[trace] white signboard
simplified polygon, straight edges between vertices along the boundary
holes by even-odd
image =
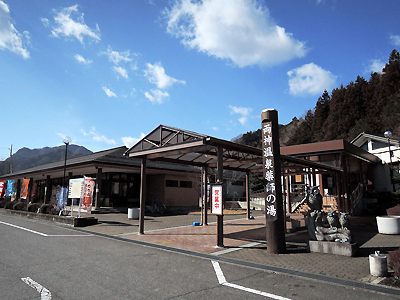
[[[222,185],[212,185],[211,190],[211,212],[212,214],[221,215],[223,214],[223,209],[222,194],[223,196],[222,189]]]
[[[80,198],[82,197],[83,189],[83,185],[84,179],[82,178],[78,178],[80,179],[70,179],[69,181],[69,185],[68,198]]]

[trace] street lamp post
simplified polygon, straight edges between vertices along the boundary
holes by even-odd
[[[67,154],[68,146],[71,141],[72,140],[68,137],[65,137],[63,140],[64,144],[66,145],[65,152],[64,169],[63,178],[63,182],[62,186],[64,189],[65,185],[65,180],[66,168]]]
[[[393,177],[392,160],[392,155],[390,145],[390,138],[392,135],[391,131],[386,131],[384,134],[384,135],[388,140],[389,155],[390,161],[390,177],[393,189],[393,192],[395,192],[395,185],[393,181]]]

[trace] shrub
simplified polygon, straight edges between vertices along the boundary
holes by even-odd
[[[12,209],[15,210],[19,210],[21,211],[26,209],[26,203],[24,202],[17,202],[13,205]]]
[[[4,208],[4,205],[10,200],[7,200],[3,198],[3,199],[0,200],[0,208]]]
[[[399,205],[389,208],[386,210],[388,216],[389,215],[395,215],[400,216],[400,205]]]
[[[9,201],[5,203],[4,208],[7,209],[12,209],[15,203],[15,201]]]
[[[399,249],[392,251],[389,252],[389,267],[390,265],[394,272],[394,276],[395,276],[398,278],[400,278],[400,247]]]
[[[40,204],[36,203],[29,203],[27,207],[27,211],[32,212],[37,212],[38,210],[41,206]]]
[[[49,214],[57,214],[56,209],[55,210],[54,205],[50,204],[43,204],[40,208],[40,213]]]

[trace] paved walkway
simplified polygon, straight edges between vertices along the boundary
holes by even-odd
[[[224,248],[215,247],[217,242],[215,217],[210,215],[208,226],[192,226],[193,222],[200,222],[200,214],[193,214],[169,216],[165,215],[155,216],[145,216],[145,235],[138,235],[138,220],[130,220],[125,213],[112,213],[95,215],[99,220],[99,224],[85,228],[86,231],[112,236],[121,237],[125,239],[139,241],[202,253],[215,255],[220,257],[244,261],[251,263],[305,273],[332,277],[360,282],[374,282],[378,278],[370,276],[368,255],[378,250],[385,253],[400,247],[400,235],[386,235],[378,234],[374,217],[351,217],[351,228],[356,242],[360,245],[359,257],[347,257],[336,255],[309,253],[307,249],[308,234],[305,230],[295,233],[286,235],[287,254],[267,254],[265,238],[266,234],[265,223],[265,216],[260,212],[255,211],[252,215],[256,218],[248,221],[245,214],[233,214],[224,216]]]

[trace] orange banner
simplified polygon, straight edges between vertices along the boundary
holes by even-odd
[[[29,179],[24,179],[23,182],[21,192],[21,199],[27,199],[28,195]]]

